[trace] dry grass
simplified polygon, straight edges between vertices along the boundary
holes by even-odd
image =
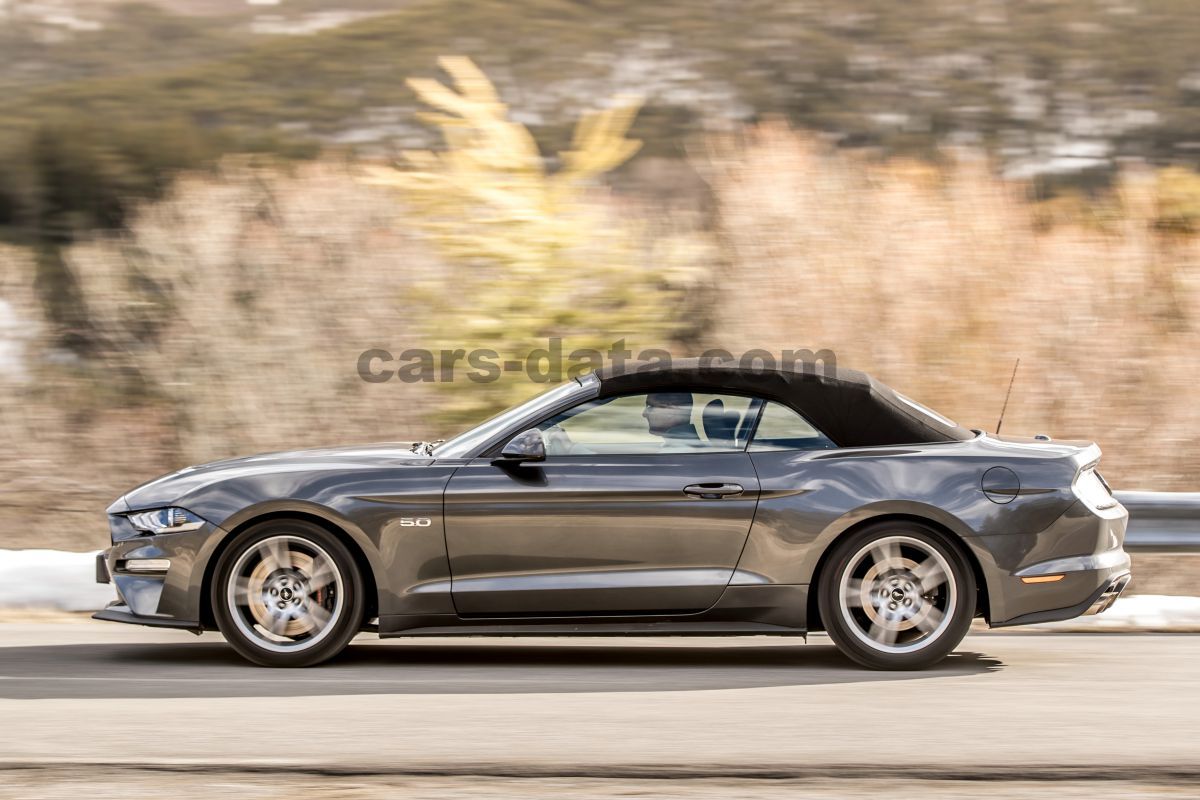
[[[0,468],[0,540],[7,547],[99,547],[108,539],[103,509],[128,488],[179,466],[235,455],[324,444],[410,440],[420,432],[428,395],[421,386],[364,383],[355,372],[359,353],[372,346],[397,347],[414,337],[416,309],[406,299],[406,285],[435,264],[421,246],[395,224],[394,204],[379,190],[361,186],[341,167],[317,164],[292,174],[229,165],[220,175],[183,177],[168,198],[143,210],[125,235],[78,244],[66,256],[82,285],[99,353],[95,359],[73,360],[51,347],[34,298],[31,259],[16,248],[1,252],[6,298],[25,324],[42,332],[22,343],[33,367],[24,380],[10,376],[3,385],[0,427],[8,447]]]
[[[308,446],[333,442],[407,439],[421,417],[420,392],[388,392],[361,381],[355,369],[359,353],[375,345],[394,347],[415,335],[418,310],[406,301],[406,287],[435,264],[415,239],[396,227],[394,206],[384,192],[359,185],[344,168],[315,164],[294,175],[230,166],[220,176],[185,178],[167,200],[145,208],[124,239],[99,241],[72,249],[69,262],[83,283],[91,314],[108,344],[111,363],[132,370],[175,411],[179,456],[190,462],[284,446]]]

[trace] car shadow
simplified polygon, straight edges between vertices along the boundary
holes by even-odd
[[[734,644],[590,643],[436,643],[424,641],[356,642],[332,662],[308,669],[276,670],[249,665],[222,641],[187,643],[110,643],[0,648],[0,699],[282,697],[381,694],[485,694],[633,692],[665,692],[926,680],[993,673],[1004,666],[999,660],[976,652],[957,652],[932,669],[918,672],[876,672],[857,667],[823,639],[814,644]]]

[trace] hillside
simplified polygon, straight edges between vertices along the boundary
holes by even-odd
[[[565,145],[570,119],[618,92],[637,94],[646,101],[632,134],[646,143],[638,157],[678,158],[701,131],[736,129],[747,121],[778,116],[845,146],[938,159],[947,144],[987,148],[1009,177],[1039,177],[1038,186],[1105,184],[1122,158],[1194,166],[1200,158],[1200,64],[1194,58],[1200,6],[1192,0],[982,0],[957,5],[935,0],[839,0],[640,3],[629,0],[415,0],[399,5],[378,0],[290,0],[270,6],[164,0],[155,5],[58,0],[85,21],[54,26],[19,11],[57,5],[8,2],[0,16],[0,236],[51,245],[84,230],[119,227],[133,199],[160,196],[175,171],[211,164],[228,152],[306,158],[332,148],[377,155],[399,146],[434,144],[414,116],[415,99],[403,79],[436,74],[437,55],[468,54],[494,79],[515,113],[551,151]],[[268,31],[302,30],[357,19],[310,34],[285,35]]]

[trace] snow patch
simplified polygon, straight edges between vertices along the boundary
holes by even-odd
[[[1100,614],[1033,626],[1052,631],[1123,631],[1127,630],[1177,632],[1200,632],[1200,597],[1152,595],[1135,595],[1120,598],[1111,608]],[[1022,628],[1013,628],[1016,632]]]
[[[95,611],[103,608],[116,597],[112,584],[98,584],[95,580],[95,561],[96,551],[84,553],[40,549],[18,550],[0,550],[0,608],[33,608],[69,611]]]

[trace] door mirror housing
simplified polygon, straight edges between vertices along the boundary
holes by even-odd
[[[533,462],[544,461],[546,457],[546,452],[544,440],[540,430],[534,428],[523,431],[512,438],[502,449],[500,460],[510,462]]]

